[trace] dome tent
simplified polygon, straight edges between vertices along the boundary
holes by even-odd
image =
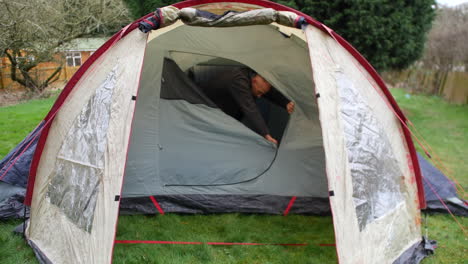
[[[293,196],[297,199],[291,210],[295,212],[319,213],[326,209],[315,204],[329,202],[334,224],[338,257],[341,263],[366,263],[404,261],[411,257],[419,259],[421,238],[419,209],[425,204],[417,158],[409,133],[399,122],[405,118],[375,71],[348,43],[327,27],[298,12],[267,1],[186,1],[159,10],[161,28],[146,35],[137,29],[138,21],[124,28],[99,49],[80,69],[67,85],[43,123],[42,131],[31,167],[26,202],[31,208],[31,220],[25,235],[37,253],[52,263],[102,263],[111,261],[119,203],[123,196],[129,203],[148,207],[138,199],[156,203],[163,211],[218,212],[232,211],[277,213],[283,211]],[[281,92],[296,103],[296,112],[288,119],[279,147],[273,146],[239,122],[228,117],[208,101],[185,72],[191,71],[197,75],[204,67],[216,65],[224,67],[246,65],[261,74]],[[231,20],[215,18],[220,23],[234,21],[229,27],[209,26],[213,20],[206,19],[185,7],[214,12],[232,10],[257,12],[255,17],[243,12],[230,16]],[[296,14],[304,16],[308,24],[299,29],[292,28],[299,20]],[[264,18],[252,22],[251,17]]]

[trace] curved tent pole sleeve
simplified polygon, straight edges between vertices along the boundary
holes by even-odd
[[[287,207],[283,213],[284,216],[288,215],[297,197],[295,196],[293,196],[289,202],[287,206]]]
[[[154,196],[149,196],[153,204],[156,208],[158,210],[159,214],[164,215],[165,213],[158,202],[157,201]]]

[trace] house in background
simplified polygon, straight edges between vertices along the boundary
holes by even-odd
[[[96,50],[107,41],[108,38],[79,38],[71,41],[60,48],[60,50],[55,57],[57,62],[49,62],[41,63],[31,71],[31,72],[39,78],[46,78],[52,74],[62,63],[63,67],[60,73],[58,81],[62,83],[68,81],[78,69],[92,54]],[[0,89],[22,89],[22,86],[15,82],[11,78],[11,66],[8,58],[2,57],[0,60]],[[35,58],[27,58],[31,60]]]
[[[63,46],[63,55],[65,59],[64,66],[61,75],[63,74],[63,80],[68,81],[72,76],[78,69],[93,53],[95,51],[106,42],[108,38],[79,38],[71,41]]]

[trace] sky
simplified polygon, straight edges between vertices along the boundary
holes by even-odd
[[[437,3],[445,5],[452,7],[463,3],[468,3],[468,0],[436,0]]]

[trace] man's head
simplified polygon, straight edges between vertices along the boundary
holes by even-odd
[[[258,74],[251,78],[251,87],[253,96],[259,98],[263,96],[265,94],[270,91],[271,87],[271,84],[266,81],[263,77]]]

